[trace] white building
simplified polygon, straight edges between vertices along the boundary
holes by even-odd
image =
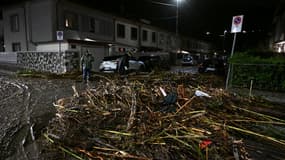
[[[111,46],[112,50],[111,53],[114,54],[122,54],[129,51],[133,52],[137,51],[140,46],[139,39],[140,36],[139,31],[139,23],[122,18],[116,17],[115,20],[115,26],[114,24],[115,31],[114,40],[115,44]]]
[[[3,21],[2,12],[0,9],[0,52],[3,52],[4,50],[4,30]]]
[[[272,46],[275,51],[285,53],[285,6],[285,1],[280,1],[280,4],[276,11],[275,16],[273,22],[273,31],[272,40],[273,46]]]
[[[142,22],[130,20],[124,18],[118,17],[76,4],[72,3],[67,0],[32,0],[15,3],[16,4],[3,8],[3,32],[5,51],[8,52],[27,51],[48,52],[63,52],[67,51],[72,52],[77,52],[80,57],[87,49],[93,54],[96,60],[93,68],[98,69],[100,61],[107,55],[120,54],[130,51],[135,52],[142,49],[153,49],[175,53],[181,46],[182,41],[175,34]],[[63,32],[63,37],[56,34],[58,30]],[[1,22],[0,24],[0,38],[1,36]],[[182,48],[186,50],[191,50],[191,48]],[[57,40],[58,37],[64,40]]]
[[[72,51],[79,52],[80,55],[87,50],[94,54],[97,60],[95,63],[93,68],[98,68],[102,58],[108,54],[109,50],[108,44],[113,42],[114,31],[113,28],[114,25],[113,16],[90,9],[86,7],[79,6],[64,0],[50,0],[40,1],[34,0],[36,1],[29,1],[17,4],[3,9],[4,37],[5,51],[11,52],[20,51],[49,51],[54,52],[63,51]],[[57,39],[56,31],[63,31],[63,41],[59,42]]]

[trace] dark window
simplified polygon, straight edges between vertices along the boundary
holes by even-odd
[[[75,44],[71,44],[71,49],[76,49],[76,45]]]
[[[171,42],[170,36],[167,36],[166,40],[166,44],[167,46],[171,45],[171,44],[170,40]]]
[[[0,12],[0,20],[3,20],[3,14],[1,9]]]
[[[0,52],[1,52],[5,51],[4,44],[4,37],[0,37]]]
[[[148,37],[147,36],[147,32],[148,31],[144,30],[142,32],[142,39],[143,41],[147,41]]]
[[[131,27],[131,40],[137,40],[138,36],[138,29],[133,27]]]
[[[160,34],[160,39],[159,42],[161,46],[164,42],[164,35],[162,34]]]
[[[152,42],[155,43],[156,41],[156,33],[154,32],[152,32]]]
[[[64,19],[64,23],[66,24],[64,24],[66,28],[74,30],[78,30],[78,16],[74,13],[69,12],[65,12]]]
[[[19,43],[12,43],[12,51],[14,52],[21,51],[21,44]]]
[[[95,31],[95,19],[93,18],[89,18],[89,32],[94,33]]]
[[[14,16],[13,14],[10,18],[11,31],[14,32],[19,32],[19,17],[16,13]]]
[[[117,24],[117,36],[120,38],[125,38],[125,25],[119,24]]]

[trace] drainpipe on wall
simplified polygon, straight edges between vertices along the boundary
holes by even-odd
[[[116,26],[117,28],[116,23],[116,18],[113,18],[113,24],[114,22],[113,27],[114,25],[113,30],[113,42],[115,45],[116,46],[117,46],[116,35]],[[112,49],[109,49],[108,54],[108,56],[114,55],[114,44],[113,46],[110,46],[108,47]]]
[[[138,25],[138,50],[143,51],[141,50],[142,46],[142,25]]]
[[[56,22],[55,25],[57,25],[53,28],[55,28],[54,34],[57,30],[60,30],[59,27],[60,29],[59,24],[59,12],[58,14],[59,9],[59,5],[60,1],[59,3],[60,0],[56,0],[56,4],[55,8],[56,8],[55,14],[56,18],[55,17]],[[55,34],[53,35],[54,39],[56,39],[56,35]]]
[[[23,5],[24,13],[25,27],[26,44],[26,50],[29,51],[30,34],[29,27],[30,25],[28,24],[29,20],[28,16],[30,15],[27,15],[27,7],[29,6],[29,2],[25,2],[24,7]]]

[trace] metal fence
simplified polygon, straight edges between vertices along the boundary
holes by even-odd
[[[230,87],[234,87],[249,88],[251,87],[255,89],[271,91],[278,91],[285,92],[285,65],[279,64],[238,64],[236,63],[232,65],[232,71],[230,74]]]

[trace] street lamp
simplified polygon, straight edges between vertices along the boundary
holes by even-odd
[[[223,53],[226,53],[226,47],[225,45],[226,41],[225,43],[226,37],[226,35],[228,31],[226,30],[224,30],[223,41]]]
[[[176,0],[176,36],[178,36],[178,32],[179,18],[179,3],[183,0]]]

